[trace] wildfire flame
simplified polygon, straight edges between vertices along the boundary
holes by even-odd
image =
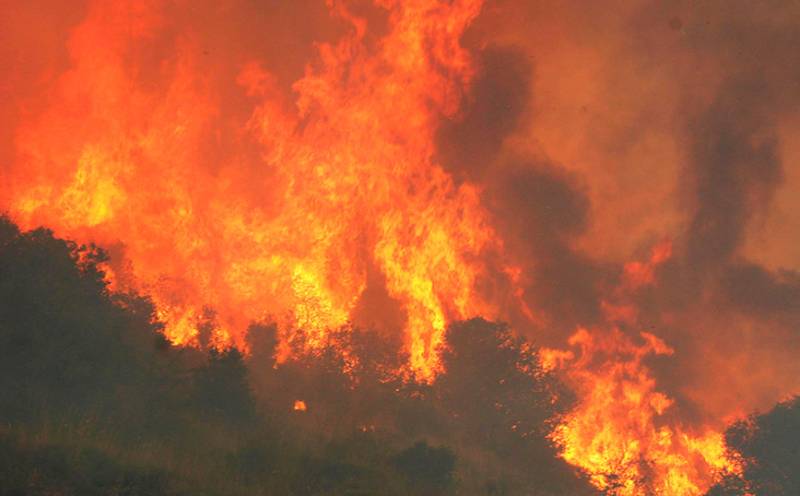
[[[311,346],[319,343],[325,330],[346,324],[366,286],[369,269],[381,272],[389,295],[404,307],[411,369],[422,379],[430,379],[437,368],[436,350],[447,321],[490,310],[472,291],[482,269],[477,259],[495,243],[474,185],[458,185],[433,161],[435,121],[458,110],[460,90],[471,77],[470,58],[458,44],[459,35],[480,10],[479,0],[445,3],[422,1],[382,1],[391,21],[388,34],[374,47],[365,46],[365,21],[351,14],[343,3],[330,2],[331,12],[351,24],[347,34],[338,43],[318,45],[319,59],[293,87],[296,98],[293,106],[280,96],[272,76],[255,61],[244,62],[232,83],[251,108],[240,121],[231,120],[201,65],[202,45],[189,34],[174,41],[178,58],[159,71],[164,83],[154,88],[134,81],[138,68],[128,55],[166,30],[165,5],[134,2],[97,2],[69,39],[71,67],[59,77],[43,113],[18,131],[19,161],[10,174],[4,202],[23,226],[48,225],[64,236],[111,245],[122,243],[127,266],[115,271],[115,285],[151,294],[170,339],[177,344],[193,343],[206,306],[215,309],[214,343],[243,345],[247,324],[270,314],[284,320],[285,327],[307,329]],[[221,136],[235,136],[219,162],[208,165],[203,153]]]
[[[728,458],[722,434],[708,427],[697,433],[680,423],[679,418],[672,415],[676,409],[675,401],[659,390],[654,377],[646,362],[649,357],[673,355],[674,349],[650,332],[639,332],[636,340],[622,332],[618,325],[638,326],[635,307],[625,301],[635,290],[654,283],[654,270],[671,256],[671,244],[665,241],[654,248],[648,261],[626,263],[620,285],[613,293],[618,302],[604,305],[611,330],[579,328],[569,339],[570,350],[542,349],[542,365],[548,369],[563,368],[579,399],[578,406],[564,418],[551,435],[565,460],[584,469],[597,487],[619,496],[674,495],[702,495],[720,473],[735,473],[740,470],[736,462]]]
[[[504,248],[481,201],[481,185],[456,181],[435,161],[435,132],[442,116],[455,116],[476,68],[459,39],[481,8],[481,0],[374,0],[389,18],[384,33],[376,39],[365,21],[340,1],[328,0],[329,11],[347,26],[341,40],[317,44],[317,59],[292,86],[291,99],[258,58],[241,60],[224,85],[211,75],[203,40],[189,28],[170,38],[165,35],[175,27],[169,8],[159,2],[94,2],[67,42],[70,63],[15,130],[16,161],[2,170],[1,203],[22,227],[49,226],[62,236],[110,247],[116,256],[107,270],[114,290],[135,290],[151,296],[168,338],[177,344],[197,344],[199,324],[213,311],[211,343],[244,347],[247,324],[270,317],[280,321],[286,343],[294,329],[305,329],[309,347],[321,344],[328,331],[350,322],[375,272],[392,300],[403,309],[409,367],[418,381],[431,380],[441,368],[436,354],[448,322],[477,315],[500,317],[499,305],[476,289],[489,270],[487,259],[504,260],[496,274],[505,274],[512,296],[522,301],[521,268],[503,254]],[[543,350],[543,365],[561,370],[578,394],[578,405],[552,433],[564,459],[586,471],[598,487],[623,495],[658,494],[700,494],[709,486],[713,472],[736,469],[725,457],[722,437],[716,430],[695,430],[674,419],[675,401],[659,390],[646,360],[674,353],[656,334],[622,332],[621,326],[637,326],[637,311],[624,295],[653,283],[655,267],[670,257],[671,244],[658,244],[649,261],[627,264],[618,290],[603,304],[609,329],[579,329],[569,340],[570,350]],[[170,56],[144,67],[144,48],[167,45]],[[521,302],[519,311],[533,321],[535,310]],[[292,409],[305,412],[307,404],[297,399]]]
[[[658,494],[702,495],[718,473],[737,471],[736,465],[727,458],[721,433],[711,430],[694,433],[671,421],[669,415],[674,405],[673,400],[657,389],[656,382],[642,360],[651,355],[670,355],[674,351],[657,337],[644,331],[639,335],[644,344],[637,344],[616,329],[606,333],[579,329],[568,342],[580,350],[576,357],[571,354],[561,361],[576,389],[581,402],[555,430],[552,437],[561,448],[565,460],[586,470],[595,486],[621,496]],[[590,364],[599,358],[599,364]]]

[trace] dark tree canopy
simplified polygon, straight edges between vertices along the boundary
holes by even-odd
[[[211,348],[208,353],[208,362],[194,372],[194,391],[196,407],[200,411],[211,417],[217,417],[232,424],[250,424],[256,419],[255,405],[248,381],[246,369],[241,352],[234,348],[230,348],[222,350]]]
[[[448,346],[442,350],[443,372],[432,385],[408,381],[401,341],[373,331],[351,327],[329,330],[322,345],[309,348],[300,329],[281,357],[279,327],[268,323],[254,323],[248,331],[248,352],[213,347],[214,313],[210,307],[196,323],[200,347],[175,348],[165,338],[151,302],[141,295],[113,293],[107,290],[102,269],[107,257],[101,249],[60,240],[45,228],[22,233],[10,220],[0,216],[0,495],[242,495],[418,495],[483,494],[525,495],[592,494],[587,484],[557,458],[545,436],[549,420],[563,409],[555,398],[567,398],[555,379],[539,370],[535,349],[504,326],[479,319],[454,324],[447,332]],[[301,400],[305,408],[293,408]]]
[[[456,458],[450,449],[443,447],[432,447],[423,441],[417,443],[401,452],[395,457],[394,464],[410,483],[420,494],[446,489],[453,481]]]
[[[726,478],[709,492],[709,496],[741,496],[749,493],[755,496],[786,496],[800,494],[800,396],[780,404],[765,414],[752,416],[745,420],[736,423],[726,431],[726,442],[732,453],[742,461],[744,469],[742,477],[730,476]]]

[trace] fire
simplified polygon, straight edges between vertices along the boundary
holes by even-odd
[[[388,19],[383,33],[375,37],[368,22],[341,1],[327,0],[330,11],[347,29],[337,42],[318,42],[316,56],[287,92],[259,57],[229,57],[223,62],[208,62],[208,48],[195,30],[172,19],[174,9],[189,8],[184,2],[95,1],[68,39],[69,64],[44,90],[41,102],[27,110],[15,132],[16,161],[0,170],[0,203],[22,227],[50,226],[60,236],[110,247],[113,257],[107,273],[113,290],[134,290],[151,296],[168,338],[178,345],[198,345],[201,326],[210,330],[209,344],[244,346],[248,323],[272,318],[282,324],[282,350],[300,328],[308,346],[320,346],[331,331],[350,323],[374,272],[405,316],[404,338],[411,374],[418,381],[430,381],[441,369],[437,355],[448,322],[473,316],[502,317],[499,304],[476,290],[487,277],[504,277],[511,294],[496,299],[518,303],[520,313],[534,323],[537,315],[525,299],[520,261],[509,260],[482,204],[480,184],[455,181],[436,160],[436,129],[442,116],[455,116],[476,68],[459,40],[481,10],[482,0],[374,0]],[[608,327],[579,329],[569,340],[569,350],[543,350],[543,366],[561,371],[579,396],[578,404],[552,433],[564,459],[589,473],[596,486],[622,496],[700,494],[709,486],[713,472],[737,469],[726,457],[719,430],[687,426],[677,420],[678,403],[660,389],[647,360],[675,353],[656,333],[630,331],[638,326],[638,311],[626,296],[656,281],[655,271],[671,254],[671,243],[661,243],[648,260],[625,265],[619,286],[602,305]],[[296,399],[292,410],[306,411],[305,401]]]
[[[8,171],[3,203],[23,226],[47,225],[64,237],[122,247],[124,263],[113,268],[118,289],[131,288],[151,295],[172,342],[194,344],[205,307],[215,310],[213,343],[243,345],[248,322],[269,317],[282,321],[284,329],[305,328],[310,346],[319,344],[327,330],[346,324],[366,287],[368,269],[382,273],[388,293],[407,313],[406,336],[411,368],[420,379],[431,378],[438,368],[436,354],[447,321],[491,310],[472,291],[483,269],[477,261],[485,251],[498,249],[474,184],[456,185],[433,159],[436,120],[457,110],[461,91],[473,73],[469,55],[458,45],[459,36],[479,11],[482,2],[378,1],[389,17],[389,31],[376,46],[366,46],[366,21],[351,13],[344,2],[328,2],[332,13],[350,26],[339,42],[318,44],[318,58],[293,85],[293,104],[276,87],[275,79],[257,60],[243,61],[225,89],[249,104],[249,111],[233,117],[202,64],[203,48],[191,30],[177,37],[156,70],[157,85],[147,83],[134,54],[159,40],[170,27],[165,5],[155,2],[96,2],[68,40],[71,63],[48,94],[46,109],[20,126],[17,140],[18,162]]]
[[[579,398],[577,406],[564,418],[551,435],[566,461],[583,469],[598,488],[619,496],[674,495],[702,495],[720,473],[739,471],[737,464],[726,456],[724,440],[721,433],[713,428],[691,429],[680,422],[675,401],[660,390],[646,360],[653,357],[673,355],[674,349],[652,333],[640,331],[635,337],[624,333],[619,326],[637,326],[636,308],[625,301],[632,292],[655,281],[654,270],[671,256],[671,243],[665,242],[655,247],[648,261],[625,264],[620,285],[612,294],[619,302],[604,304],[610,330],[580,328],[569,338],[569,350],[546,349],[542,351],[542,364],[547,369],[562,369]]]
[[[580,399],[579,404],[554,431],[552,438],[561,448],[565,460],[586,470],[597,487],[621,496],[633,496],[654,494],[673,495],[701,495],[711,484],[716,473],[736,470],[735,464],[726,458],[723,437],[719,432],[709,429],[696,433],[673,421],[670,416],[675,407],[673,400],[657,389],[656,381],[643,362],[648,356],[669,355],[674,351],[656,336],[643,332],[639,334],[640,344],[616,329],[606,333],[580,329],[570,339],[569,344],[580,351],[563,363]]]

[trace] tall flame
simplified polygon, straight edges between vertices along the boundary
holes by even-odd
[[[569,338],[569,350],[544,349],[542,353],[543,366],[549,369],[562,368],[579,399],[577,407],[566,416],[550,436],[560,448],[562,457],[568,462],[584,469],[597,487],[618,496],[677,495],[702,495],[719,474],[739,471],[738,465],[727,457],[723,436],[716,430],[706,427],[697,432],[682,424],[676,413],[675,401],[659,390],[652,372],[646,363],[649,358],[672,355],[674,351],[669,345],[650,332],[641,331],[634,338],[621,331],[619,326],[636,327],[638,323],[635,307],[627,302],[633,292],[654,282],[654,270],[671,256],[671,244],[667,242],[656,246],[647,262],[632,262],[625,265],[620,286],[614,292],[615,303],[604,302],[609,330],[580,328]]]
[[[72,31],[67,47],[71,64],[46,89],[39,104],[26,108],[15,135],[16,160],[1,171],[0,202],[23,227],[49,226],[62,236],[108,246],[114,253],[108,276],[116,290],[136,290],[151,295],[168,337],[176,344],[196,344],[200,322],[211,319],[213,343],[244,346],[248,323],[267,318],[279,320],[288,340],[293,329],[303,329],[311,347],[323,342],[327,332],[352,320],[376,273],[393,303],[402,307],[410,369],[418,380],[430,380],[441,368],[436,354],[448,322],[476,315],[502,317],[498,304],[477,290],[491,269],[506,278],[512,297],[523,300],[521,268],[505,257],[476,183],[457,183],[436,161],[435,135],[442,116],[454,116],[476,69],[458,40],[481,9],[482,0],[374,0],[389,20],[382,36],[370,35],[368,22],[342,1],[328,0],[329,10],[347,29],[337,42],[316,44],[317,58],[291,86],[291,98],[259,57],[235,60],[236,71],[217,75],[201,35],[174,20],[174,9],[191,9],[191,2],[92,2],[85,19]],[[736,469],[724,456],[721,436],[715,430],[696,431],[674,419],[675,402],[658,388],[647,360],[674,352],[655,334],[622,332],[638,325],[636,308],[625,300],[628,293],[653,283],[655,267],[671,256],[669,243],[658,246],[649,261],[626,265],[621,286],[604,305],[609,329],[579,329],[569,341],[571,349],[543,351],[545,365],[561,369],[579,396],[578,404],[552,434],[566,460],[589,473],[597,486],[620,495],[661,494],[699,494],[709,485],[713,471]],[[520,313],[533,320],[535,311],[520,300]],[[307,404],[298,399],[293,408],[303,412]]]
[[[657,337],[644,331],[639,335],[644,344],[638,344],[615,329],[608,333],[579,329],[568,342],[579,350],[577,357],[569,354],[561,358],[580,398],[579,404],[554,431],[552,437],[561,448],[565,460],[586,470],[596,486],[618,496],[671,495],[702,495],[718,473],[737,470],[736,464],[726,457],[723,437],[718,431],[707,429],[698,433],[692,432],[670,417],[675,402],[657,389],[655,380],[642,361],[649,356],[673,354],[673,350]]]
[[[326,330],[346,324],[365,287],[370,266],[382,273],[389,295],[400,303],[408,315],[406,329],[412,369],[422,378],[430,378],[437,367],[435,352],[447,321],[487,309],[472,291],[481,269],[475,260],[494,243],[474,185],[457,186],[433,160],[435,120],[456,112],[461,90],[472,74],[469,56],[458,44],[459,35],[479,11],[481,2],[381,1],[377,2],[389,12],[390,32],[373,47],[365,43],[366,25],[340,2],[329,2],[332,11],[350,24],[349,32],[339,43],[318,45],[319,64],[306,67],[305,76],[294,83],[295,105],[288,104],[278,91],[273,77],[256,60],[244,63],[234,81],[251,109],[239,122],[230,118],[202,65],[202,46],[189,32],[175,41],[176,61],[163,60],[158,87],[137,81],[136,49],[155,40],[166,27],[165,8],[156,2],[97,2],[68,41],[72,67],[62,75],[48,97],[48,108],[18,132],[19,159],[4,195],[12,213],[24,226],[51,225],[59,234],[109,245],[123,243],[128,266],[115,270],[116,283],[152,294],[169,338],[177,343],[191,343],[206,306],[216,310],[215,341],[242,344],[247,322],[271,315],[310,332],[312,346]],[[223,144],[232,148],[212,164],[205,156],[224,135],[234,137]]]

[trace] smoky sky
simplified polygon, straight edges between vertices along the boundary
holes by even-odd
[[[639,323],[677,349],[674,357],[654,363],[662,385],[689,405],[703,398],[710,413],[724,416],[731,401],[754,409],[800,389],[798,352],[800,330],[800,263],[793,234],[778,239],[776,229],[800,234],[793,208],[800,209],[800,185],[791,173],[799,166],[786,158],[787,138],[798,135],[800,92],[800,4],[789,2],[610,0],[606,2],[490,0],[461,41],[473,58],[476,74],[463,91],[462,107],[455,115],[441,118],[436,138],[435,158],[457,183],[477,183],[496,231],[513,261],[524,269],[524,298],[538,318],[534,323],[517,314],[510,316],[515,329],[547,345],[561,344],[577,326],[604,326],[602,302],[619,282],[624,261],[645,260],[652,245],[665,238],[674,241],[673,258],[658,270],[656,285],[636,296],[641,312]],[[137,79],[156,88],[165,74],[161,54],[181,49],[180,39],[172,34],[190,31],[202,48],[197,63],[206,69],[210,91],[226,102],[219,119],[245,120],[253,104],[228,75],[239,73],[243,63],[256,59],[272,74],[287,106],[296,98],[291,86],[317,58],[317,44],[339,39],[351,26],[330,12],[323,1],[195,2],[166,9],[164,34],[130,47],[129,56],[139,58]],[[0,19],[0,32],[17,43],[0,43],[0,60],[7,76],[0,84],[0,96],[18,103],[0,110],[0,168],[13,161],[14,130],[22,115],[36,112],[38,98],[71,63],[65,41],[86,13],[83,4],[66,8],[57,2],[26,2],[13,6]],[[357,318],[368,324],[381,319],[384,307],[392,328],[402,326],[404,316],[386,292],[379,274],[372,274]],[[361,0],[352,9],[367,20],[366,49],[378,42],[386,27],[386,10]],[[230,160],[225,144],[243,137],[225,136],[204,145],[205,168]],[[791,226],[771,222],[780,205],[790,210]],[[261,183],[253,181],[250,196],[261,198]],[[40,29],[23,29],[35,20]]]
[[[514,132],[528,108],[532,96],[530,86],[533,75],[533,68],[523,51],[510,47],[489,46],[474,52],[478,72],[463,102],[461,111],[455,118],[442,121],[437,138],[437,149],[441,163],[457,178],[481,181],[500,150],[504,139]]]
[[[796,258],[787,266],[763,263],[747,243],[775,207],[776,194],[797,191],[800,184],[786,182],[787,171],[798,166],[782,157],[787,122],[796,117],[800,90],[797,56],[800,51],[800,9],[784,2],[680,2],[670,6],[657,2],[610,2],[602,6],[566,1],[549,13],[536,2],[502,2],[488,7],[466,38],[479,67],[460,114],[443,122],[437,143],[441,161],[456,178],[483,183],[485,200],[510,251],[527,264],[530,281],[525,294],[532,306],[547,317],[542,322],[518,324],[541,342],[551,342],[552,334],[563,337],[577,325],[604,325],[600,304],[620,277],[621,266],[591,251],[593,236],[628,244],[627,260],[641,259],[659,237],[674,241],[673,259],[658,270],[656,287],[635,296],[642,315],[630,332],[648,329],[677,349],[673,357],[652,362],[662,384],[691,409],[703,398],[712,413],[727,414],[723,404],[733,399],[749,408],[762,406],[798,389],[796,355],[800,333],[800,278]],[[655,139],[666,140],[675,151],[668,163],[674,169],[673,182],[667,188],[658,174],[621,174],[611,182],[597,180],[615,160]],[[536,134],[537,122],[572,124],[586,122],[592,125],[563,130],[606,152],[599,161],[576,164],[561,160],[556,146],[548,150],[548,129]],[[595,224],[611,206],[647,225],[646,208],[639,215],[633,196],[646,194],[661,192],[672,221],[646,230],[626,231],[622,222]],[[549,85],[567,84],[577,74],[546,72],[553,67],[578,67],[588,53],[602,60],[602,83],[580,83],[593,91],[566,96],[563,102],[548,101]],[[643,154],[633,166],[645,169],[668,159]],[[594,115],[582,121],[569,116],[571,104]],[[613,198],[602,190],[610,184],[622,184],[622,194]],[[632,119],[620,126],[617,115],[624,113]],[[742,369],[759,379],[743,378]]]

